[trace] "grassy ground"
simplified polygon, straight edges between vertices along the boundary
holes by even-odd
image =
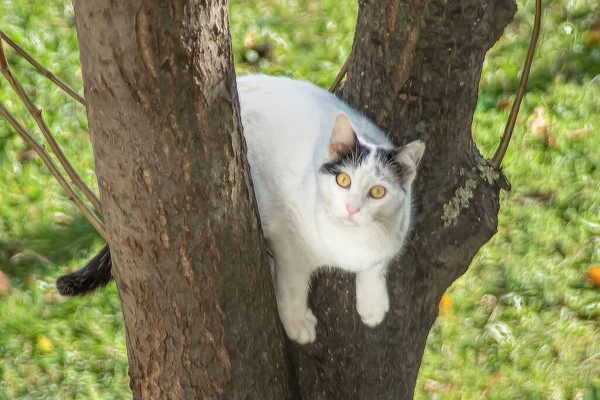
[[[531,91],[525,99],[514,139],[503,166],[514,187],[512,193],[504,194],[498,235],[482,249],[469,271],[448,290],[453,306],[438,319],[430,336],[417,388],[417,398],[516,399],[600,399],[600,292],[581,279],[590,265],[600,264],[600,95],[600,42],[594,42],[592,24],[600,15],[600,4],[595,0],[547,1],[544,16],[544,30],[531,79]],[[129,399],[124,329],[115,287],[84,299],[66,301],[55,294],[54,279],[64,272],[79,267],[104,244],[71,203],[37,158],[29,159],[28,147],[11,131],[6,123],[0,120],[0,269],[10,277],[13,288],[0,298],[0,399],[29,398]],[[315,82],[325,87],[332,81],[350,48],[356,13],[356,2],[255,0],[251,3],[235,0],[231,6],[235,56],[239,73],[260,68],[263,72],[285,74]],[[81,78],[71,2],[67,0],[13,0],[0,3],[0,27],[35,55],[37,59],[81,92]],[[480,99],[474,123],[474,135],[484,154],[491,156],[509,113],[503,105],[513,97],[533,20],[533,0],[521,0],[518,16],[488,57],[481,84]],[[46,119],[78,170],[94,188],[93,162],[83,108],[31,70],[27,64],[8,51],[10,63],[44,113]],[[5,83],[0,83],[0,99],[22,120],[30,120]],[[250,64],[259,54],[243,46],[249,35],[270,45],[272,56]],[[543,118],[549,127],[549,140],[525,123],[537,107],[543,107]]]

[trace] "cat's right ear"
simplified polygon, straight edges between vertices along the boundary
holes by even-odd
[[[356,146],[357,138],[351,122],[349,118],[345,113],[342,112],[337,115],[332,131],[328,146],[328,158],[334,158],[347,152]]]

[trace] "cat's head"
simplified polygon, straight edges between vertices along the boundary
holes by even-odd
[[[364,226],[374,223],[397,223],[397,217],[410,200],[411,187],[416,175],[417,167],[425,149],[424,142],[414,141],[399,149],[379,147],[359,141],[351,122],[346,114],[340,113],[336,119],[328,145],[326,160],[319,170],[319,190],[323,205],[331,218],[350,226]]]

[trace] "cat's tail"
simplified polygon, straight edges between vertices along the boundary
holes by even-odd
[[[108,245],[106,245],[84,268],[59,278],[56,283],[59,293],[64,296],[75,296],[87,294],[110,283],[113,278],[112,273],[112,259]]]

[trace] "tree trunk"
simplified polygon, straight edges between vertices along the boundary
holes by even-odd
[[[241,137],[229,35],[227,3],[201,0],[171,0],[168,4],[154,0],[77,0],[75,6],[89,121],[102,200],[126,326],[131,383],[135,398],[219,398],[284,399],[300,395],[305,399],[411,399],[428,332],[437,315],[439,299],[448,286],[465,271],[476,252],[496,231],[499,202],[499,174],[486,165],[471,138],[471,127],[483,57],[515,13],[514,0],[362,0],[347,81],[339,94],[391,133],[397,145],[419,137],[428,144],[415,192],[418,212],[412,239],[399,263],[389,270],[391,312],[380,328],[365,328],[355,310],[354,280],[334,273],[317,278],[310,302],[319,320],[317,342],[308,346],[290,345],[288,355],[284,354],[284,336],[280,328]]]
[[[354,280],[334,273],[321,276],[317,281],[311,297],[311,306],[319,320],[316,345],[293,346],[292,355],[303,399],[411,399],[429,331],[438,313],[439,300],[450,284],[465,272],[477,250],[496,233],[499,207],[499,173],[486,165],[472,139],[471,128],[482,65],[487,51],[501,35],[517,9],[514,0],[390,0],[370,1],[362,0],[359,4],[359,15],[346,83],[340,92],[341,97],[373,119],[400,144],[419,138],[426,142],[427,148],[416,182],[416,219],[412,237],[401,259],[388,273],[391,307],[389,315],[380,327],[372,329],[363,326],[355,309]]]
[[[289,378],[280,326],[245,156],[232,58],[227,1],[176,0],[162,2],[155,0],[76,0],[75,9],[88,114],[101,197],[114,265],[114,273],[123,309],[126,330],[131,386],[135,399],[279,398],[289,398]]]

